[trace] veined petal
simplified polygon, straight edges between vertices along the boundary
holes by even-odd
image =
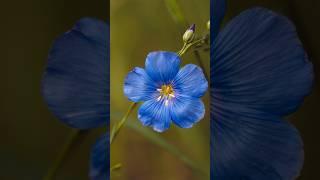
[[[124,87],[124,93],[129,99],[130,100],[134,102],[145,101],[149,100],[152,98],[154,98],[157,93],[157,87],[156,85],[150,78],[146,73],[144,69],[136,67],[134,70],[129,73],[128,74],[125,80]]]
[[[226,8],[226,1],[224,0],[212,0],[210,6],[211,14],[210,18],[210,22],[211,28],[210,26],[211,42],[215,39],[218,33],[220,26],[222,20],[224,16]]]
[[[170,113],[172,118],[172,121],[177,125],[182,128],[190,128],[204,117],[205,111],[204,105],[200,98],[196,98],[185,96],[178,96],[174,98],[176,99],[172,99],[172,104],[170,109]]]
[[[60,120],[69,125],[76,128],[87,128],[96,127],[109,122],[109,40],[109,28],[107,24],[101,21],[93,19],[86,18],[79,21],[72,30],[64,34],[55,41],[49,55],[47,67],[42,82],[42,90],[43,96],[49,108]]]
[[[157,51],[158,52],[153,52],[149,53],[146,59],[145,66],[146,71],[149,76],[157,83],[161,85],[162,84],[167,84],[172,81],[178,72],[179,71],[180,63],[180,58],[177,54],[173,52]]]
[[[215,98],[225,102],[237,103],[255,109],[280,115],[285,115],[295,111],[302,102],[305,96],[309,94],[311,90],[313,82],[313,67],[307,56],[297,35],[294,25],[286,18],[266,9],[260,8],[255,8],[244,12],[230,22],[220,33],[212,47],[213,55],[211,59],[211,73],[212,89],[211,93]]]
[[[172,84],[177,94],[180,94],[185,96],[189,96],[197,98],[202,97],[205,93],[208,87],[208,83],[204,75],[202,70],[198,66],[191,64],[189,64],[180,69]]]
[[[263,112],[246,108],[235,104],[229,104],[213,99],[214,102],[211,111],[211,178],[219,180],[230,179],[230,180],[247,179],[267,180],[276,179],[291,180],[296,179],[299,174],[303,164],[304,158],[302,141],[298,132],[292,125],[276,116]]]
[[[158,132],[162,132],[166,130],[170,127],[171,120],[170,113],[170,105],[166,106],[165,104],[165,100],[163,99],[158,101],[157,99],[153,99],[143,103],[139,109],[138,115],[138,119],[142,122],[143,125],[147,126],[151,126],[154,130]]]
[[[91,154],[90,171],[89,176],[91,180],[109,180],[110,178],[110,166],[109,162],[110,156],[109,139],[109,135],[107,134],[105,134],[97,141],[92,150]]]

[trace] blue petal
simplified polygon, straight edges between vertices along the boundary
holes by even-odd
[[[194,124],[198,122],[204,117],[205,112],[204,103],[200,100],[202,99],[185,96],[177,96],[171,101],[173,102],[170,109],[170,113],[172,118],[172,121],[177,125],[182,128],[191,128]]]
[[[205,93],[208,87],[208,83],[204,75],[202,70],[198,66],[191,64],[189,64],[185,66],[179,71],[172,84],[175,90],[175,92],[181,95],[195,97],[195,98],[202,97]]]
[[[224,16],[226,8],[226,1],[224,0],[212,0],[210,6],[211,15],[210,18],[210,26],[211,41],[216,38],[217,35],[220,27],[221,22]]]
[[[159,85],[163,84],[167,84],[172,81],[178,72],[179,71],[180,63],[180,58],[177,54],[172,52],[167,52],[160,51],[156,52],[153,52],[149,53],[146,59],[145,66],[146,71],[149,76]]]
[[[313,83],[313,67],[306,54],[298,37],[294,26],[288,19],[269,10],[261,8],[255,8],[244,12],[229,23],[219,35],[213,45],[211,63],[212,96],[216,99],[227,102],[237,103],[248,107],[275,114],[284,115],[294,112],[302,102],[305,96],[309,94]]]
[[[166,130],[170,127],[171,120],[170,113],[170,108],[169,106],[165,106],[164,100],[157,101],[156,99],[152,99],[143,103],[141,107],[140,106],[138,114],[138,118],[142,123],[144,125],[153,127],[154,130],[158,132],[162,132]]]
[[[96,19],[90,18],[83,18],[77,22],[72,30],[72,31],[76,31],[82,34],[86,37],[87,37],[91,40],[98,42],[105,45],[107,43],[109,43],[109,26],[104,22]]]
[[[91,180],[109,180],[110,178],[110,166],[109,162],[110,158],[109,140],[109,136],[110,135],[106,134],[100,138],[94,146],[91,153],[91,159],[89,176]]]
[[[272,180],[276,179],[291,180],[296,179],[299,174],[303,164],[304,159],[303,152],[303,145],[298,131],[290,124],[276,116],[263,112],[242,107],[238,105],[224,103],[226,102],[215,101],[211,111],[211,175],[212,179],[222,180],[226,179],[231,180],[245,179],[264,180]]]
[[[72,30],[64,34],[55,41],[49,55],[47,67],[43,77],[42,88],[43,96],[49,108],[60,120],[69,125],[76,128],[87,128],[96,127],[109,122],[109,33],[109,28],[105,22],[86,18],[79,21]]]
[[[146,73],[144,69],[140,68],[134,68],[127,76],[125,80],[124,87],[124,93],[129,99],[130,100],[134,102],[145,101],[149,100],[152,98],[154,98],[157,93],[157,87],[155,83],[150,78]]]

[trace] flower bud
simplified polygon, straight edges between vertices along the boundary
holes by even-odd
[[[210,20],[209,20],[206,25],[206,27],[209,31],[210,29]]]
[[[195,34],[194,36],[195,28],[195,24],[192,24],[185,32],[183,36],[183,39],[184,43],[191,43],[189,42],[193,41]]]

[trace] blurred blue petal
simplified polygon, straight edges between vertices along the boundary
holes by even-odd
[[[303,145],[298,131],[290,124],[276,116],[263,112],[246,108],[244,106],[236,104],[230,104],[216,100],[212,108],[211,116],[212,120],[211,125],[211,160],[212,164],[211,169],[211,179],[224,180],[224,179],[233,180],[244,179],[265,180],[272,180],[276,179],[293,180],[298,176],[303,164]]]
[[[125,80],[124,85],[124,93],[128,98],[130,100],[134,102],[145,101],[149,100],[152,98],[154,98],[157,93],[156,88],[157,90],[157,86],[153,81],[146,73],[144,69],[136,67],[130,72],[128,74]]]
[[[98,20],[85,18],[77,22],[73,29],[59,37],[54,43],[49,55],[48,64],[43,79],[42,86],[43,96],[48,105],[50,110],[62,121],[72,127],[84,129],[100,126],[109,122],[109,28],[107,24]]]
[[[145,65],[145,69],[148,75],[157,83],[161,85],[162,84],[167,84],[171,82],[179,71],[180,63],[180,58],[177,54],[173,52],[157,51],[158,52],[153,52],[149,53],[146,59]]]
[[[205,108],[203,103],[200,98],[195,98],[187,96],[180,96],[178,94],[170,107],[170,111],[172,119],[173,122],[177,125],[182,128],[191,128],[192,126],[203,118],[205,113]]]
[[[108,180],[110,179],[109,174],[110,176],[110,166],[109,162],[110,158],[109,139],[109,136],[110,135],[106,134],[97,140],[97,141],[92,150],[91,155],[90,169],[89,176],[91,180]]]
[[[285,115],[294,112],[302,102],[305,96],[309,94],[312,87],[313,79],[313,68],[307,56],[297,35],[294,25],[286,18],[266,9],[260,8],[254,8],[244,12],[230,22],[219,34],[212,47],[214,52],[211,61],[212,68],[211,71],[212,85],[213,87],[211,93],[213,97],[212,103],[217,99],[221,101],[235,103],[262,111],[280,115]]]
[[[180,70],[177,75],[174,79],[172,83],[176,93],[179,94],[183,94],[183,95],[197,98],[202,97],[205,93],[208,87],[208,83],[204,75],[202,69],[197,66],[192,64],[188,64],[181,69]]]
[[[292,180],[296,178],[299,174],[303,164],[303,144],[298,132],[295,128],[280,118],[295,111],[302,102],[305,96],[310,93],[313,81],[313,68],[311,63],[308,59],[292,23],[286,18],[266,9],[256,8],[244,12],[230,22],[214,41],[211,51],[211,140],[211,175],[213,179],[257,179],[261,180],[278,179]]]
[[[166,130],[170,127],[171,119],[170,115],[169,106],[166,106],[164,100],[157,101],[156,99],[152,99],[143,103],[138,112],[138,119],[141,121],[143,125],[147,126],[151,126],[154,130],[158,132],[162,132]]]
[[[210,26],[211,42],[215,39],[217,35],[220,28],[221,20],[222,22],[225,13],[226,7],[226,1],[224,0],[211,0],[210,8],[211,14],[210,18],[210,22],[211,28]]]

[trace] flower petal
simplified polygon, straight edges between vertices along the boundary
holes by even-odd
[[[210,31],[211,31],[210,33],[212,36],[211,40],[215,39],[218,33],[220,26],[222,20],[224,16],[226,8],[226,4],[225,0],[212,0],[210,7],[211,14],[210,19],[210,26],[211,24]]]
[[[172,81],[178,72],[179,71],[180,63],[180,58],[177,54],[173,52],[157,51],[158,52],[153,52],[149,53],[146,59],[145,66],[146,71],[149,76],[157,83],[161,85],[164,83],[167,84]]]
[[[89,176],[91,180],[108,180],[110,179],[109,174],[110,176],[110,166],[109,161],[110,157],[109,140],[109,135],[107,134],[105,134],[97,141],[92,150],[91,154],[90,171]]]
[[[170,107],[165,105],[165,101],[163,99],[159,101],[153,99],[143,103],[141,107],[139,109],[138,115],[138,119],[141,121],[144,126],[149,126],[153,127],[154,130],[158,132],[162,132],[166,130],[170,127],[171,119],[170,114],[170,110],[169,112]]]
[[[177,125],[182,128],[191,128],[194,124],[198,122],[204,117],[205,112],[204,103],[200,100],[202,99],[185,96],[177,96],[172,101],[172,105],[170,109],[170,113],[172,118],[172,121]]]
[[[185,66],[179,71],[172,84],[176,92],[177,93],[186,96],[196,97],[194,98],[202,97],[205,93],[208,87],[208,83],[204,75],[202,70],[198,66],[191,64],[189,64]]]
[[[69,125],[76,128],[87,128],[96,127],[109,122],[109,45],[109,28],[106,23],[97,20],[85,18],[76,23],[72,30],[64,34],[55,41],[49,55],[47,67],[43,77],[42,88],[43,97],[47,103],[49,108],[60,120]]]
[[[124,87],[124,93],[129,99],[130,100],[134,102],[145,101],[149,100],[152,98],[154,98],[157,93],[157,88],[156,84],[152,81],[145,71],[144,69],[136,67],[129,73],[128,74],[125,80]]]
[[[227,104],[223,102],[215,101],[211,111],[211,160],[212,164],[211,169],[211,178],[216,179],[256,179],[263,180],[280,179],[289,180],[296,179],[300,172],[304,161],[302,141],[298,132],[293,126],[276,116],[263,112],[246,108],[233,104]]]
[[[305,96],[309,94],[313,83],[313,67],[306,54],[298,37],[294,26],[288,19],[269,10],[261,8],[255,8],[244,12],[229,23],[219,35],[213,45],[213,55],[211,59],[211,71],[212,89],[211,94],[221,101],[236,103],[259,110],[281,115],[285,115],[295,111],[302,102]]]

